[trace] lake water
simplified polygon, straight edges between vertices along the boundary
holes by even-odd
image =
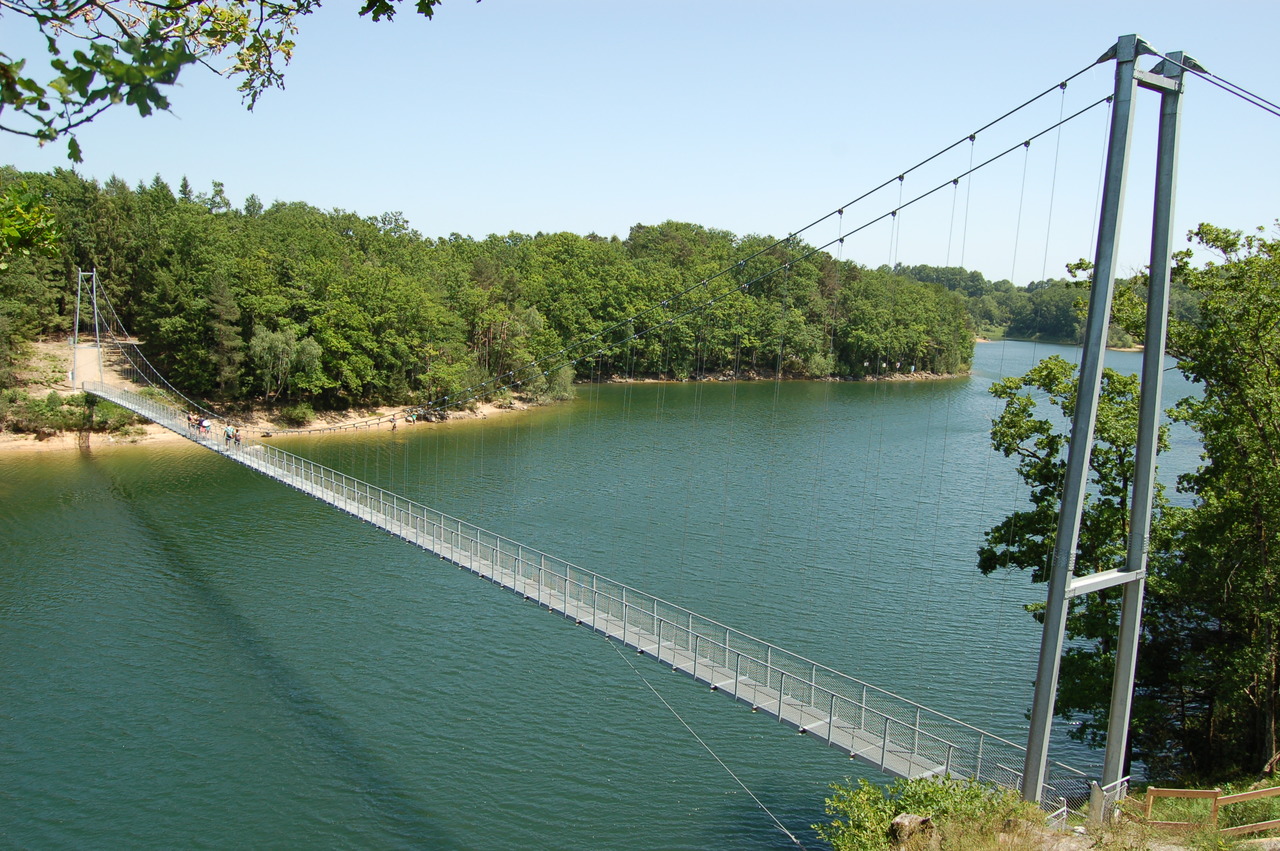
[[[175,444],[0,458],[0,848],[363,848],[750,849],[794,847],[754,797],[810,848],[830,782],[877,775],[727,698],[338,512],[197,447]],[[1021,608],[1044,595],[1021,575],[983,578],[973,566],[981,534],[1026,497],[1009,461],[989,450],[990,383],[1052,353],[1079,358],[1074,348],[1011,342],[979,345],[972,377],[934,382],[584,385],[573,403],[494,419],[289,442],[286,446],[990,730],[1023,741],[1040,630]],[[1184,471],[1195,463],[1195,441],[1179,431],[1165,468]],[[1079,763],[1097,757],[1060,740],[1053,757]],[[1139,355],[1108,353],[1107,364],[1137,371]],[[1188,392],[1179,373],[1168,372],[1168,398]]]

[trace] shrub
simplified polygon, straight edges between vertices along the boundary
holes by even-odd
[[[1034,806],[1021,801],[1016,792],[1001,789],[974,781],[946,777],[896,781],[885,788],[860,779],[856,787],[842,784],[833,784],[833,795],[826,800],[826,814],[835,818],[828,824],[814,825],[814,829],[837,851],[883,851],[890,848],[888,829],[895,816],[905,813],[932,817],[942,848],[956,847],[978,834],[998,834],[1009,820],[1043,820],[1043,815]]]
[[[132,411],[103,398],[99,398],[94,405],[93,430],[111,432],[126,432],[144,420]]]
[[[82,395],[64,398],[55,391],[51,391],[44,398],[33,397],[22,391],[11,390],[4,393],[4,406],[0,411],[4,427],[12,431],[48,435],[58,431],[81,428],[85,421],[85,416]]]
[[[310,403],[304,401],[281,408],[278,414],[278,420],[286,426],[295,428],[307,426],[315,418],[315,413]]]

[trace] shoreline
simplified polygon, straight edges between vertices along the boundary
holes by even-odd
[[[89,448],[94,450],[157,445],[175,445],[190,442],[188,438],[154,422],[136,427],[141,433],[120,435],[104,432],[90,432],[87,445],[82,444],[80,431],[63,431],[43,438],[31,433],[0,432],[0,455],[57,452]],[[256,415],[248,418],[248,428],[270,432],[270,438],[304,435],[343,434],[362,428],[381,428],[388,425],[388,416],[402,412],[403,407],[380,407],[373,414],[354,417],[326,417],[326,424],[313,426],[300,431],[274,430],[268,421]],[[410,429],[453,422],[480,419],[529,410],[528,405],[499,406],[493,403],[482,403],[474,410],[454,412],[445,420],[424,422],[402,427]]]
[[[81,441],[81,431],[63,431],[43,438],[35,434],[0,431],[0,455],[56,452],[88,448],[96,449],[130,447],[145,445],[168,445],[189,442],[186,437],[154,423],[135,427],[140,433],[118,435],[105,432],[90,432],[86,447]],[[257,411],[237,416],[256,439],[284,438],[307,435],[312,437],[345,434],[362,429],[389,429],[390,416],[404,413],[405,406],[383,406],[365,410],[354,416],[333,412],[320,413],[313,424],[301,429],[279,429]],[[520,413],[546,406],[518,401],[502,405],[491,402],[480,403],[474,409],[448,412],[446,419],[422,421],[409,426],[401,419],[399,428],[412,429]],[[968,374],[943,374],[916,372],[855,379],[832,377],[820,379],[783,378],[787,381],[866,382],[908,382],[958,379]],[[775,380],[761,377],[739,378],[707,375],[701,378],[679,379],[609,377],[594,383],[615,384],[631,383],[640,384],[664,383],[677,384],[700,382],[754,382]]]
[[[132,434],[114,434],[106,432],[90,432],[87,437],[80,431],[64,431],[42,437],[36,434],[0,431],[0,455],[60,452],[85,448],[107,449],[145,445],[167,445],[188,442],[186,437],[154,423],[134,427]],[[313,423],[301,429],[279,428],[268,420],[259,409],[235,416],[254,437],[262,439],[343,434],[361,429],[379,429],[390,424],[392,415],[402,415],[407,406],[382,406],[353,412],[320,412]],[[34,357],[45,378],[16,386],[33,396],[52,390],[65,396],[74,392],[67,377],[70,366],[70,352],[65,341],[34,342]],[[752,382],[777,380],[771,374],[750,372],[745,374],[707,374],[683,379],[654,376],[630,377],[616,375],[580,382],[574,385],[634,383]],[[468,410],[448,412],[444,419],[421,421],[410,425],[401,419],[401,427],[411,429],[517,413],[544,406],[521,401],[503,403],[483,402]],[[859,378],[831,376],[823,378],[798,378],[783,375],[785,381],[911,382],[963,378],[969,373],[942,374],[920,371]]]

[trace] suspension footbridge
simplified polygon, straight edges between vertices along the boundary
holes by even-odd
[[[220,429],[192,429],[186,411],[161,397],[129,386],[94,380],[81,383],[84,390],[129,409],[203,447],[325,503],[684,674],[716,691],[889,775],[901,777],[956,776],[1014,788],[1020,783],[1025,750],[1022,746],[677,605],[280,448],[252,438],[228,442]],[[1089,778],[1083,771],[1055,762],[1048,787],[1051,800],[1080,803],[1087,794]],[[98,354],[85,345],[78,350],[81,358]],[[137,357],[121,346],[121,357]]]
[[[1126,778],[1120,778],[1128,708],[1114,705],[1107,763],[1099,783],[1084,771],[1045,759],[1068,598],[1122,584],[1126,599],[1115,688],[1117,697],[1132,691],[1132,669],[1145,568],[1145,526],[1135,520],[1131,551],[1136,554],[1127,568],[1078,578],[1073,573],[1080,507],[1085,489],[1116,258],[1116,239],[1131,123],[1130,101],[1138,86],[1161,92],[1164,101],[1156,220],[1153,236],[1148,358],[1143,381],[1143,417],[1148,426],[1159,418],[1162,343],[1167,302],[1170,215],[1176,152],[1177,102],[1183,70],[1203,70],[1180,52],[1163,57],[1134,36],[1127,36],[1098,61],[1117,60],[1116,94],[1103,98],[996,156],[907,201],[900,197],[892,209],[848,230],[844,221],[847,204],[786,238],[785,243],[828,218],[839,222],[840,236],[802,256],[822,251],[924,199],[1096,107],[1109,103],[1112,113],[1105,190],[1101,204],[1094,287],[1063,505],[1028,748],[676,604],[431,508],[405,496],[259,440],[229,440],[221,432],[193,429],[187,412],[198,406],[178,394],[146,359],[106,301],[93,286],[93,345],[76,345],[76,371],[80,388],[131,410],[212,451],[324,503],[602,635],[843,754],[897,777],[954,776],[1018,789],[1049,807],[1082,807],[1087,799],[1123,795]],[[693,306],[678,314],[670,299],[571,344],[555,353],[434,403],[439,410],[570,367],[716,304],[789,267],[795,257],[745,283],[713,274],[678,294]],[[1154,472],[1154,448],[1140,442],[1134,506],[1148,498]],[[1162,63],[1150,72],[1135,69],[1140,55],[1157,55]],[[879,187],[901,183],[916,165]],[[102,363],[116,366],[112,381]],[[764,255],[768,247],[730,268]],[[1066,87],[1066,80],[1036,97]]]

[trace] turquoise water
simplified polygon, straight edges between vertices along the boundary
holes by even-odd
[[[0,848],[747,848],[795,847],[745,788],[809,847],[829,782],[874,774],[748,709],[315,501],[193,446],[177,444],[0,458]],[[717,383],[584,386],[574,403],[506,417],[286,444],[297,450],[1010,738],[1022,739],[1039,631],[1020,606],[1043,595],[1019,576],[982,578],[972,564],[982,531],[1019,505],[1024,495],[1009,462],[989,451],[986,433],[996,409],[985,387],[1061,347],[1002,342],[980,346],[973,377],[924,383]],[[1178,432],[1168,468],[1194,464],[1194,443]],[[1053,755],[1070,763],[1093,758],[1065,743]],[[1137,366],[1136,355],[1108,355],[1108,363]],[[1187,392],[1175,372],[1170,396]]]

